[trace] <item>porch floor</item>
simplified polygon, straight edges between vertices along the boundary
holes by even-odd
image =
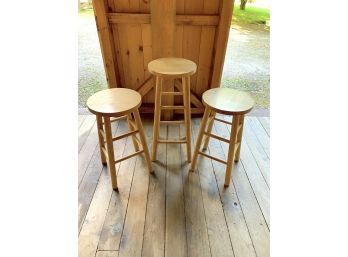
[[[193,173],[188,171],[189,165],[186,161],[186,145],[170,144],[158,144],[158,161],[153,163],[155,174],[149,176],[142,154],[116,165],[119,193],[112,190],[108,169],[101,165],[96,124],[94,115],[79,115],[79,128],[78,199],[78,237],[79,257],[123,257],[186,256],[190,257],[201,256],[269,257],[270,218],[269,197],[270,188],[269,157],[269,117],[246,117],[244,127],[240,161],[234,165],[231,182],[229,188],[224,188],[225,165],[201,156],[198,157],[198,169]],[[120,158],[134,151],[131,137],[114,142],[116,159]],[[208,150],[210,154],[223,159],[227,157],[227,144],[211,138]],[[161,138],[178,138],[184,136],[184,128],[176,125],[161,125]],[[214,122],[213,133],[228,138],[230,126],[224,123]],[[143,118],[143,123],[150,153],[152,140],[152,119]],[[113,132],[119,134],[129,130],[125,121],[113,122]],[[194,148],[201,118],[192,118],[192,135]],[[231,118],[220,116],[226,119]]]

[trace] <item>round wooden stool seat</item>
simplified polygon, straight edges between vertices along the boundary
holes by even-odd
[[[164,77],[170,77],[172,78],[189,76],[195,73],[197,68],[197,65],[193,62],[189,60],[182,58],[160,58],[149,62],[148,67],[149,72],[157,76]]]
[[[111,89],[106,89],[98,92],[93,95],[88,99],[87,104],[88,109],[93,113],[97,115],[108,116],[121,116],[131,112],[138,108],[141,104],[141,95],[137,91],[126,88],[113,88]]]
[[[202,97],[204,105],[208,105],[212,110],[218,113],[229,115],[239,115],[248,113],[252,109],[254,105],[254,101],[248,93],[229,88],[214,88],[204,92]]]

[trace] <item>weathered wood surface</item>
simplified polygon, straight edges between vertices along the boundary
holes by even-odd
[[[244,130],[240,162],[236,164],[232,173],[232,181],[227,189],[224,185],[225,165],[202,157],[197,160],[198,172],[193,173],[188,171],[189,166],[186,161],[186,152],[185,145],[159,144],[157,160],[154,165],[155,174],[149,176],[143,156],[129,159],[117,165],[119,192],[112,192],[109,173],[100,163],[99,148],[90,142],[93,134],[97,143],[97,134],[92,133],[95,128],[91,125],[89,134],[82,147],[79,168],[85,167],[79,189],[79,257],[154,256],[202,256],[269,257],[269,224],[270,220],[269,201],[269,169],[261,169],[269,166],[269,159],[264,150],[270,140],[263,137],[268,132],[257,117],[248,117],[248,129]],[[222,159],[226,159],[228,144],[211,138],[207,151]],[[133,151],[132,138],[121,139],[122,142],[115,144],[115,155],[119,158]],[[163,138],[184,135],[184,127],[176,125],[163,125],[160,132]],[[216,121],[211,132],[229,138],[230,126]],[[152,119],[142,119],[147,140],[151,150],[152,132]],[[113,131],[119,133],[127,130],[127,122],[121,121],[113,124]],[[200,118],[193,118],[192,123],[193,143],[197,135],[200,122]],[[84,131],[83,124],[91,116],[81,117],[80,132]],[[262,118],[264,124],[269,124],[269,118]],[[87,147],[91,152],[87,156]],[[262,159],[264,166],[259,165]]]

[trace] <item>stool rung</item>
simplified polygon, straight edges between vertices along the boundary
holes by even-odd
[[[106,138],[105,133],[102,129],[99,129],[99,133],[101,134],[105,141]]]
[[[184,124],[184,120],[178,120],[174,121],[160,121],[160,123],[167,124]]]
[[[200,154],[204,156],[212,159],[216,161],[220,162],[224,164],[227,164],[227,162],[223,160],[213,156],[207,154],[203,152],[199,151],[198,154]]]
[[[186,107],[182,106],[161,106],[161,109],[167,110],[176,109],[183,109]]]
[[[127,118],[127,115],[123,115],[123,116],[112,118],[114,119],[110,119],[110,123],[123,119]],[[103,125],[106,123],[102,122]]]
[[[157,142],[160,143],[177,143],[181,144],[183,143],[187,143],[186,139],[184,140],[172,140],[158,139]]]
[[[135,130],[122,134],[119,136],[112,138],[113,141],[119,140],[126,137],[133,135],[139,132],[139,130]]]
[[[130,158],[135,156],[144,152],[144,150],[140,150],[134,153],[119,159],[120,160],[116,160],[115,163],[116,164]]]
[[[182,95],[184,94],[181,92],[163,92],[160,94],[165,95],[179,95],[177,96]]]
[[[214,120],[230,125],[232,125],[232,123],[224,120],[223,119],[215,118],[214,119]]]
[[[208,136],[224,142],[229,143],[230,143],[230,141],[222,137],[218,136],[217,135],[206,132],[203,133]]]
[[[108,159],[108,153],[105,147],[102,146],[101,148],[103,152],[106,159]]]
[[[139,139],[135,136],[134,138],[138,144],[139,146],[143,147],[143,146]]]

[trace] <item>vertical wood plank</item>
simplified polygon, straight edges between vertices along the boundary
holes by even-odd
[[[213,171],[212,162],[210,159],[200,156],[199,155],[197,163],[197,171],[199,175],[201,184],[203,201],[204,205],[209,238],[210,243],[211,255],[214,257],[230,257],[234,255],[223,210],[220,200],[219,192],[218,187],[215,180]],[[199,123],[197,119],[193,119],[192,125],[195,139],[198,137],[197,133],[199,129]]]
[[[221,78],[226,50],[229,33],[232,16],[233,8],[234,4],[234,0],[225,0],[221,2],[220,13],[220,19],[218,27],[216,31],[215,40],[215,44],[214,49],[215,53],[214,60],[212,76],[211,83],[211,87],[220,87]]]
[[[187,247],[185,223],[184,201],[183,190],[181,166],[180,145],[176,144],[167,144],[167,162],[166,185],[166,226],[165,249],[165,257],[187,257]],[[179,130],[178,126],[168,126],[168,138],[175,138],[179,134]]]
[[[190,257],[211,257],[208,234],[208,230],[205,218],[205,212],[204,208],[200,182],[199,178],[199,174],[196,172],[189,172],[189,165],[185,162],[185,158],[183,155],[181,158],[183,178],[184,190],[185,212],[188,255]],[[184,126],[180,125],[180,134],[184,134],[185,130]],[[181,144],[181,152],[185,152],[185,146]],[[193,139],[193,132],[191,132],[192,137]]]
[[[200,96],[207,90],[209,89],[210,84],[209,84],[212,65],[212,59],[214,42],[215,32],[215,27],[205,26],[207,27],[202,27],[200,42],[199,62],[198,64],[196,89],[195,90],[196,94]]]
[[[121,51],[120,40],[120,36],[118,28],[118,24],[112,24],[112,28],[114,37],[114,42],[115,50],[117,58],[117,64],[119,72],[120,79],[120,83],[121,83],[120,87],[125,87],[125,75],[123,67],[122,55]]]
[[[147,204],[147,200],[149,181],[149,174],[147,170],[147,165],[145,160],[143,156],[139,156],[131,158],[136,161],[132,185],[127,209],[127,214],[121,239],[119,251],[119,256],[121,257],[125,256],[140,257],[142,248],[144,227],[145,223],[146,208]]]
[[[184,58],[188,59],[194,62],[198,65],[199,61],[200,49],[201,26],[197,26],[185,25],[183,29],[183,43],[182,47],[183,57]],[[197,78],[197,71],[196,73],[191,76],[190,75],[191,87],[191,91],[196,92]]]
[[[146,219],[143,242],[142,256],[160,257],[164,257],[165,237],[165,190],[167,155],[167,144],[158,144],[158,151],[157,160],[154,164],[155,174],[149,176],[149,189],[147,205]],[[147,141],[150,142],[149,146],[151,149],[152,125],[152,121],[147,119],[144,122],[144,129],[147,136]],[[161,126],[160,133],[161,138],[167,138],[167,126]]]
[[[140,1],[139,5],[139,9],[140,13],[150,13],[150,4],[151,0],[138,0]]]
[[[106,78],[108,83],[109,88],[117,87],[120,83],[117,66],[117,60],[114,47],[113,40],[113,36],[112,31],[109,25],[106,13],[108,12],[107,1],[103,0],[94,0],[93,3],[93,8],[95,13],[95,17],[99,39],[106,74]]]
[[[217,0],[204,0],[204,14],[209,14],[213,15],[214,14],[218,14],[219,10],[220,3],[223,1]]]
[[[221,199],[225,215],[232,244],[234,253],[236,257],[242,257],[246,256],[251,257],[256,257],[256,253],[252,242],[239,200],[235,190],[234,184],[232,182],[228,187],[224,187],[223,183],[225,176],[226,165],[222,164],[218,162],[212,162],[216,179],[218,182],[218,186]],[[219,141],[212,138],[210,141],[208,152],[221,159],[225,159],[226,157],[223,152]],[[221,125],[216,122],[213,127],[212,130],[214,134],[220,134],[221,129]]]
[[[174,54],[174,41],[176,18],[176,0],[151,0],[150,6],[151,10],[151,19],[152,39],[153,59],[164,57],[172,57]],[[174,82],[171,80],[165,80],[164,83],[163,90],[170,91],[174,91]],[[163,100],[165,105],[173,105],[174,100],[173,96],[166,96]],[[164,119],[172,119],[173,111],[164,111]]]
[[[135,158],[131,158],[127,160],[120,163],[120,167],[117,174],[119,183],[119,192],[113,192],[109,205],[108,210],[103,227],[100,238],[98,248],[100,250],[119,250],[120,241],[124,224],[124,221],[126,217],[127,209],[132,182],[134,172],[135,168]],[[125,147],[123,156],[126,156],[134,151],[132,145],[130,138],[127,138],[122,142]]]
[[[148,63],[153,60],[152,55],[152,38],[151,25],[149,24],[143,24],[141,25],[142,33],[142,37],[143,55],[143,59],[144,75],[146,81],[152,75],[148,70]],[[146,103],[154,103],[154,91],[152,88],[149,93],[143,97],[143,102]],[[154,85],[155,83],[153,78],[151,83]]]

